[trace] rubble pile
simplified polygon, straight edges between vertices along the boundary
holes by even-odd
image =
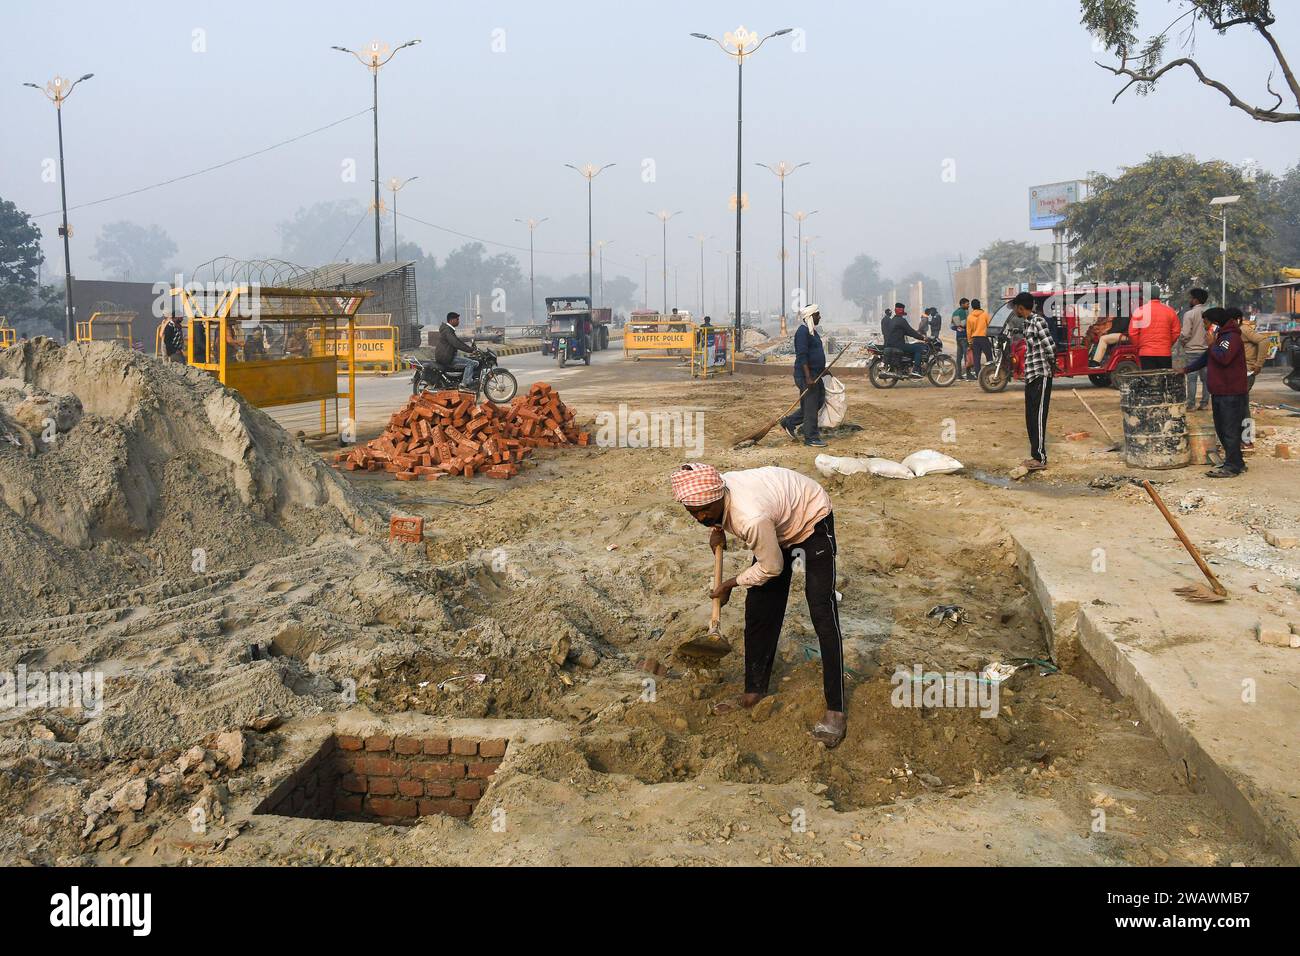
[[[539,382],[505,407],[489,403],[475,404],[473,396],[452,390],[417,395],[390,418],[387,429],[378,439],[336,456],[335,466],[350,470],[383,471],[394,474],[397,480],[436,479],[447,474],[472,478],[477,472],[499,480],[515,476],[523,459],[535,449],[589,444],[589,434],[578,429],[573,414],[550,384]]]

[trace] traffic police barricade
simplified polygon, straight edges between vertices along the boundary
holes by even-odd
[[[132,329],[138,314],[134,312],[94,311],[88,320],[78,321],[75,327],[75,340],[79,342],[96,341],[104,341],[117,343],[128,349],[134,348]]]
[[[624,326],[623,343],[625,358],[631,356],[635,362],[641,359],[679,359],[691,356],[695,348],[697,326],[689,320],[679,316],[656,314],[652,315],[632,315]]]

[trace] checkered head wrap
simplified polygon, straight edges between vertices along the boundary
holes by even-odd
[[[680,466],[670,475],[673,499],[688,507],[700,507],[713,503],[723,497],[725,486],[720,473],[711,465],[699,463],[689,463]]]

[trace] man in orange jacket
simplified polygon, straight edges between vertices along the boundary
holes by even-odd
[[[1177,312],[1162,302],[1160,290],[1156,288],[1152,293],[1149,301],[1134,310],[1129,326],[1128,334],[1131,343],[1138,346],[1139,363],[1142,370],[1172,369],[1172,348],[1181,331],[1181,325]]]

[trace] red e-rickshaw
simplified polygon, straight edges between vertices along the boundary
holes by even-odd
[[[1148,301],[1150,284],[1132,284],[1083,286],[1061,290],[1042,290],[1031,292],[1045,317],[1056,341],[1056,377],[1087,376],[1096,387],[1109,387],[1115,375],[1136,371],[1140,368],[1137,346],[1129,342],[1127,336],[1109,347],[1100,365],[1090,366],[1090,357],[1097,340],[1097,333],[1109,326],[1098,323],[1131,318],[1133,311]],[[1001,392],[1013,380],[1023,380],[1025,348],[1021,327],[1008,298],[989,321],[988,335],[991,341],[992,360],[980,370],[979,383],[985,392]]]

